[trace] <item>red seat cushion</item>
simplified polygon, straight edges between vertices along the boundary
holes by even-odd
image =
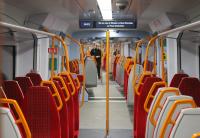
[[[59,114],[57,110],[56,104],[52,96],[49,88],[47,87],[34,86],[29,88],[27,94],[26,92],[25,97],[22,105],[22,109],[24,114],[27,121],[32,134],[32,138],[57,138],[61,138],[61,130],[60,119]]]
[[[7,97],[7,98],[16,100],[21,107],[22,102],[24,98],[24,96],[20,87],[17,81],[12,80],[10,81],[4,81],[4,85],[3,86],[5,93]]]
[[[20,88],[21,87],[23,94],[27,94],[26,93],[29,87],[33,86],[33,84],[30,78],[28,77],[16,77],[15,79],[19,84]]]
[[[34,86],[40,86],[40,85],[42,81],[42,76],[41,78],[40,74],[36,73],[29,73],[25,75],[27,76],[25,77],[30,77],[31,80]]]
[[[182,79],[180,83],[179,87],[178,87],[181,93],[181,94],[185,95],[192,96],[198,107],[199,105],[200,107],[200,84],[199,79],[191,77],[186,77]]]
[[[179,85],[182,79],[182,78],[186,77],[190,77],[186,74],[175,74],[171,81],[170,86],[170,87],[174,87],[178,88]]]

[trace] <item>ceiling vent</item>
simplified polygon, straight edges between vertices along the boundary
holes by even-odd
[[[116,0],[116,7],[120,10],[125,10],[126,8],[127,6],[128,8],[128,4],[129,4],[127,0]]]

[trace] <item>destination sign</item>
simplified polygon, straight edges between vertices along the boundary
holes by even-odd
[[[128,20],[123,21],[119,20],[121,21],[88,21],[80,20],[79,23],[79,27],[82,29],[100,28],[104,29],[103,28],[107,29],[110,28],[116,28],[121,29],[119,28],[126,29],[136,29],[137,27],[137,21],[135,20],[130,20],[126,21]]]
[[[128,28],[133,29],[134,28],[135,29],[137,25],[136,26],[136,21],[97,21],[95,25],[96,25],[96,28]]]

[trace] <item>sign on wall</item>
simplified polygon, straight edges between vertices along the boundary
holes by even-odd
[[[105,28],[105,29],[109,28],[124,29],[136,29],[137,27],[137,21],[135,20],[120,20],[116,21],[118,20],[112,21],[93,21],[79,20],[79,27],[82,29],[89,29],[94,28],[92,29],[99,28],[103,28],[101,29]]]

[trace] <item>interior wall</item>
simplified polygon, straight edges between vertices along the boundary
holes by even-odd
[[[166,39],[167,55],[167,73],[168,83],[170,83],[175,73],[176,74],[178,70],[177,64],[178,66],[177,57],[177,40],[175,39],[168,38]],[[179,33],[179,32],[171,34],[167,37],[170,37],[177,38]]]
[[[182,40],[181,43],[181,64],[182,70],[190,76],[193,77],[197,77],[198,79],[199,75],[199,53],[198,46],[200,46],[196,43],[192,43],[191,41],[187,40]]]
[[[13,53],[14,47],[12,46],[3,46],[2,49],[2,66],[1,64],[2,68],[2,73],[5,75],[6,79],[10,80],[13,79],[13,72],[14,66],[13,55],[14,57]]]
[[[49,57],[48,58],[49,53],[48,55],[49,42],[49,38],[45,38],[41,39],[38,39],[37,50],[37,71],[39,72],[43,79],[48,80],[48,65],[49,67],[48,63]],[[42,35],[37,35],[37,37],[42,37]]]
[[[16,76],[23,76],[31,70],[33,69],[33,45],[34,41],[32,40],[29,41],[21,42],[17,44],[17,52],[16,67]]]

